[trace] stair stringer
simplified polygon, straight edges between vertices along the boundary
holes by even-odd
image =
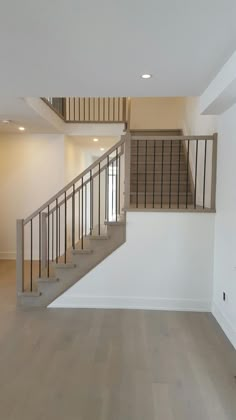
[[[42,279],[37,280],[38,291],[35,293],[23,293],[18,296],[18,303],[20,306],[41,307],[46,307],[68,289],[76,283],[117,249],[126,242],[126,223],[125,222],[108,222],[106,225],[106,235],[88,236],[84,238],[84,251],[76,250],[71,252],[71,262],[67,264],[55,264],[54,269],[55,273],[55,277]]]

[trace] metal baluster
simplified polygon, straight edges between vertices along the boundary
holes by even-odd
[[[114,172],[113,161],[112,162],[112,219],[113,221],[114,207],[114,179],[113,181],[114,176]]]
[[[93,225],[93,183],[92,170],[90,170],[90,235],[92,235]]]
[[[120,216],[121,211],[120,206],[120,168],[121,164],[120,161],[120,157],[119,155],[118,162],[118,166],[119,176],[118,189],[119,187],[118,196],[118,213]]]
[[[49,258],[50,260],[49,254],[50,246],[49,248],[50,242],[50,208],[48,205],[48,228],[47,232],[48,238],[47,256],[47,274],[49,278]]]
[[[58,231],[58,241],[59,239],[58,254],[60,258],[61,250],[61,211],[60,206],[59,204],[58,213],[59,224]]]
[[[196,202],[197,186],[197,173],[198,157],[198,140],[196,140],[196,145],[195,162],[195,180],[194,197],[194,208],[196,208]]]
[[[52,261],[54,261],[54,211],[52,211],[52,251],[51,255],[52,257]]]
[[[181,140],[179,140],[179,148],[178,163],[178,193],[177,202],[177,206],[179,209],[180,193],[180,169],[181,153]]]
[[[81,249],[83,249],[84,243],[83,233],[84,231],[83,223],[84,219],[84,203],[83,192],[84,186],[83,182],[83,178],[82,176],[81,185],[81,189],[82,187],[81,194],[82,194],[81,199],[81,229],[82,233],[81,240]]]
[[[30,250],[30,290],[32,293],[33,287],[33,227],[32,218],[30,221],[30,232],[31,230],[30,239],[31,237],[30,242],[31,243]]]
[[[144,185],[145,190],[144,205],[145,209],[146,207],[146,198],[147,190],[146,192],[147,186],[147,139],[145,142],[145,187]]]
[[[171,201],[172,185],[172,140],[170,140],[170,173],[169,188],[169,208],[171,208]]]
[[[205,140],[205,144],[204,157],[204,169],[203,186],[203,210],[205,207],[205,192],[206,176],[206,166],[207,150],[207,140]]]
[[[155,206],[155,177],[156,161],[156,142],[154,139],[153,144],[154,151],[153,154],[153,209]]]
[[[72,248],[75,249],[75,184],[73,184],[72,201]]]
[[[80,197],[81,191],[80,193],[81,189],[79,186],[78,195],[78,237],[80,242],[81,225],[80,222],[81,224],[81,218],[80,216],[81,212],[80,214],[81,208]]]
[[[67,257],[67,200],[66,191],[64,196],[65,198],[65,208],[64,217],[65,215],[64,222],[65,223],[64,230],[65,237],[64,244],[64,262],[66,265]]]
[[[189,182],[189,142],[190,142],[188,139],[187,154],[187,170],[186,185],[186,208],[188,208],[188,194],[189,184],[188,186]]]
[[[107,198],[107,221],[111,220],[110,219],[109,209],[110,201],[109,193],[110,181],[109,164],[109,154],[107,157],[107,182],[106,180],[107,188],[107,192],[106,196]]]
[[[50,207],[48,204],[48,226],[47,233],[48,237],[47,240],[48,238],[47,254],[47,275],[49,278],[49,263],[50,255],[49,257],[50,247]]]
[[[140,141],[136,140],[137,144],[137,155],[136,170],[136,208],[138,208],[138,176],[139,164],[138,160],[139,162],[139,142]]]
[[[100,180],[100,161],[98,165],[99,170],[99,174],[98,175],[99,179],[98,180],[99,183],[98,188],[98,235],[100,235],[101,231],[101,222],[100,217],[101,219],[100,212],[100,187],[101,189]]]
[[[118,211],[118,148],[116,148],[116,171],[115,175],[116,179],[115,177],[116,185],[116,223],[118,219],[118,213],[117,215]]]
[[[41,212],[39,212],[39,271],[38,269],[39,273],[39,278],[41,278],[41,265],[42,255],[41,251],[42,253],[41,246],[42,246],[41,243]]]
[[[161,168],[161,209],[163,205],[163,172],[164,156],[164,140],[162,140],[162,153]]]
[[[85,237],[87,234],[87,183],[85,183]]]
[[[56,200],[56,263],[58,263],[58,197]]]

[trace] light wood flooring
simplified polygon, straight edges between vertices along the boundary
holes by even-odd
[[[16,308],[15,293],[15,263],[11,261],[0,261],[0,420],[236,420],[236,353],[211,314],[130,310],[62,309],[44,309],[24,310]]]

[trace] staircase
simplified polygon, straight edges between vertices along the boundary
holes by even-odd
[[[47,306],[54,300],[99,264],[126,241],[126,210],[133,210],[143,211],[148,210],[200,211],[207,212],[215,210],[216,150],[216,135],[187,137],[178,132],[129,132],[122,136],[121,140],[88,168],[26,219],[17,220],[17,301],[20,306]]]
[[[56,195],[25,220],[17,220],[17,296],[19,305],[30,306],[46,306],[86,274],[125,242],[124,184],[125,174],[124,156],[125,152],[125,137]]]

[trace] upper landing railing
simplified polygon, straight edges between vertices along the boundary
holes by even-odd
[[[124,97],[73,97],[61,98],[42,98],[46,104],[52,108],[65,122],[70,123],[127,123],[129,111],[129,99]]]

